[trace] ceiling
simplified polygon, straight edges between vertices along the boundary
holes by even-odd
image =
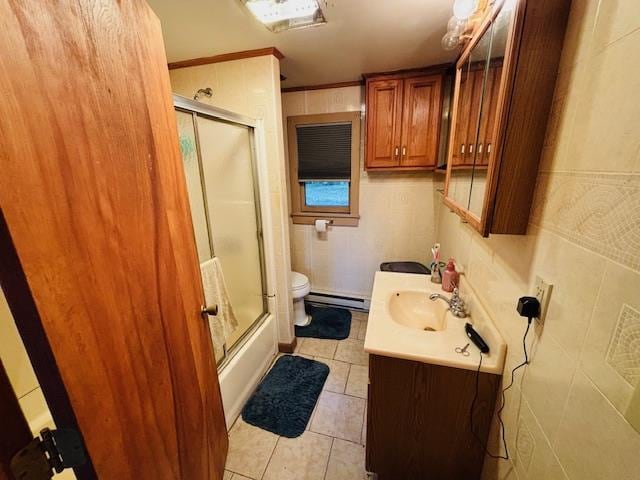
[[[418,67],[453,61],[457,53],[444,51],[439,45],[452,11],[453,0],[320,0],[328,24],[309,28],[272,33],[250,15],[238,0],[147,0],[161,21],[168,60],[172,62],[206,56],[267,47],[277,47],[285,56],[281,63],[281,73],[287,78],[282,87],[301,86],[359,80],[362,73],[386,71]]]

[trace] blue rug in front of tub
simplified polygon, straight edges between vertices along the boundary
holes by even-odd
[[[304,327],[295,326],[295,335],[298,337],[306,337],[324,339],[333,339],[342,340],[349,336],[351,324],[351,312],[345,309],[332,307],[317,307],[310,305],[306,305],[306,312],[312,316],[310,324]]]
[[[279,358],[269,372],[264,378],[246,404],[242,411],[242,417],[245,422],[283,437],[292,438],[298,437],[304,432],[329,372],[329,367],[320,362],[297,356],[286,355]]]

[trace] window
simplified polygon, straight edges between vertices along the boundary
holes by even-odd
[[[335,225],[357,226],[358,222],[358,195],[360,144],[360,112],[346,112],[329,114],[288,117],[288,136],[292,209],[292,216],[294,223],[313,224],[316,219],[332,219]]]

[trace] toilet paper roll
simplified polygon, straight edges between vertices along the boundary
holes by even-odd
[[[325,232],[327,231],[327,227],[328,221],[326,220],[321,220],[319,219],[315,221],[315,230],[318,232]]]

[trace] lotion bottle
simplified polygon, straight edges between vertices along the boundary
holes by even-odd
[[[453,292],[454,289],[458,287],[459,274],[456,270],[455,265],[455,260],[453,258],[449,259],[449,260],[445,270],[442,274],[442,289],[447,292]]]

